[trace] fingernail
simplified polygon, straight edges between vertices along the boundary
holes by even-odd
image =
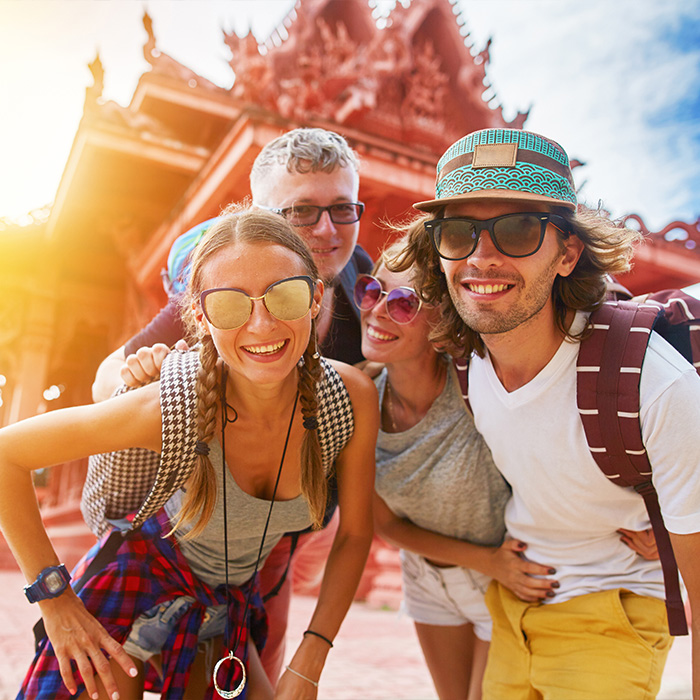
[[[546,596],[551,598],[552,597],[556,596],[555,595],[554,591],[549,590],[549,591],[546,592]]]
[[[129,675],[132,677],[136,677],[138,675],[138,671],[136,667],[132,667],[129,671]]]
[[[99,698],[99,694],[100,693],[96,692],[92,694],[91,697],[94,700],[98,700]]]
[[[558,588],[560,587],[560,583],[556,581],[553,581],[551,585],[552,588]]]
[[[556,569],[552,568],[551,567],[548,571],[548,574],[553,575],[556,573]]]
[[[526,548],[526,543],[522,542],[518,542],[518,545],[516,545],[520,548]]]
[[[120,700],[120,696],[118,692],[115,691],[112,696],[112,700]]]

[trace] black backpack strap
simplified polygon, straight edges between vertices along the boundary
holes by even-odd
[[[639,416],[640,407],[639,388],[642,364],[651,332],[661,311],[653,306],[621,301],[616,303],[606,303],[591,315],[589,321],[590,335],[581,342],[577,364],[577,403],[590,451],[598,466],[609,479],[621,486],[634,487],[644,499],[656,540],[664,576],[669,629],[674,636],[688,633],[675,558],[668,533],[663,522],[656,492],[651,479],[652,468],[642,440]]]

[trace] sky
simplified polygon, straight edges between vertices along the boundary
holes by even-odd
[[[600,204],[615,216],[637,212],[652,231],[678,219],[691,223],[700,218],[700,0],[456,0],[475,52],[480,51],[491,36],[488,98],[501,105],[508,120],[519,111],[531,111],[525,127],[559,141],[571,157],[586,163],[574,172],[582,200],[593,206]],[[158,48],[222,87],[231,87],[233,77],[221,29],[245,34],[249,29],[262,42],[294,6],[291,0],[0,0],[0,216],[23,222],[23,214],[52,202],[82,113],[85,89],[93,83],[88,67],[98,51],[105,70],[104,98],[128,105],[139,77],[148,67],[141,52],[146,36],[142,23],[144,8],[151,15]],[[380,22],[395,0],[369,0]]]

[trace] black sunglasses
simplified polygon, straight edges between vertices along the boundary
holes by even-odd
[[[476,248],[482,231],[486,230],[497,250],[505,256],[517,258],[531,256],[539,250],[543,242],[547,226],[550,222],[566,236],[570,235],[570,225],[564,217],[548,212],[507,214],[484,220],[480,220],[463,217],[436,219],[424,222],[424,227],[430,237],[433,247],[440,257],[447,260],[461,260],[470,256]]]
[[[292,226],[312,226],[318,223],[324,211],[328,211],[331,221],[335,224],[352,224],[360,220],[364,210],[364,203],[358,202],[354,203],[344,202],[328,206],[304,205],[296,205],[285,208],[267,208],[271,211],[284,217]]]

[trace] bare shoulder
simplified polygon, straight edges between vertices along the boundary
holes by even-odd
[[[360,369],[339,361],[327,359],[326,361],[336,370],[342,379],[353,402],[361,402],[363,406],[365,402],[370,402],[378,403],[376,388],[371,378]]]

